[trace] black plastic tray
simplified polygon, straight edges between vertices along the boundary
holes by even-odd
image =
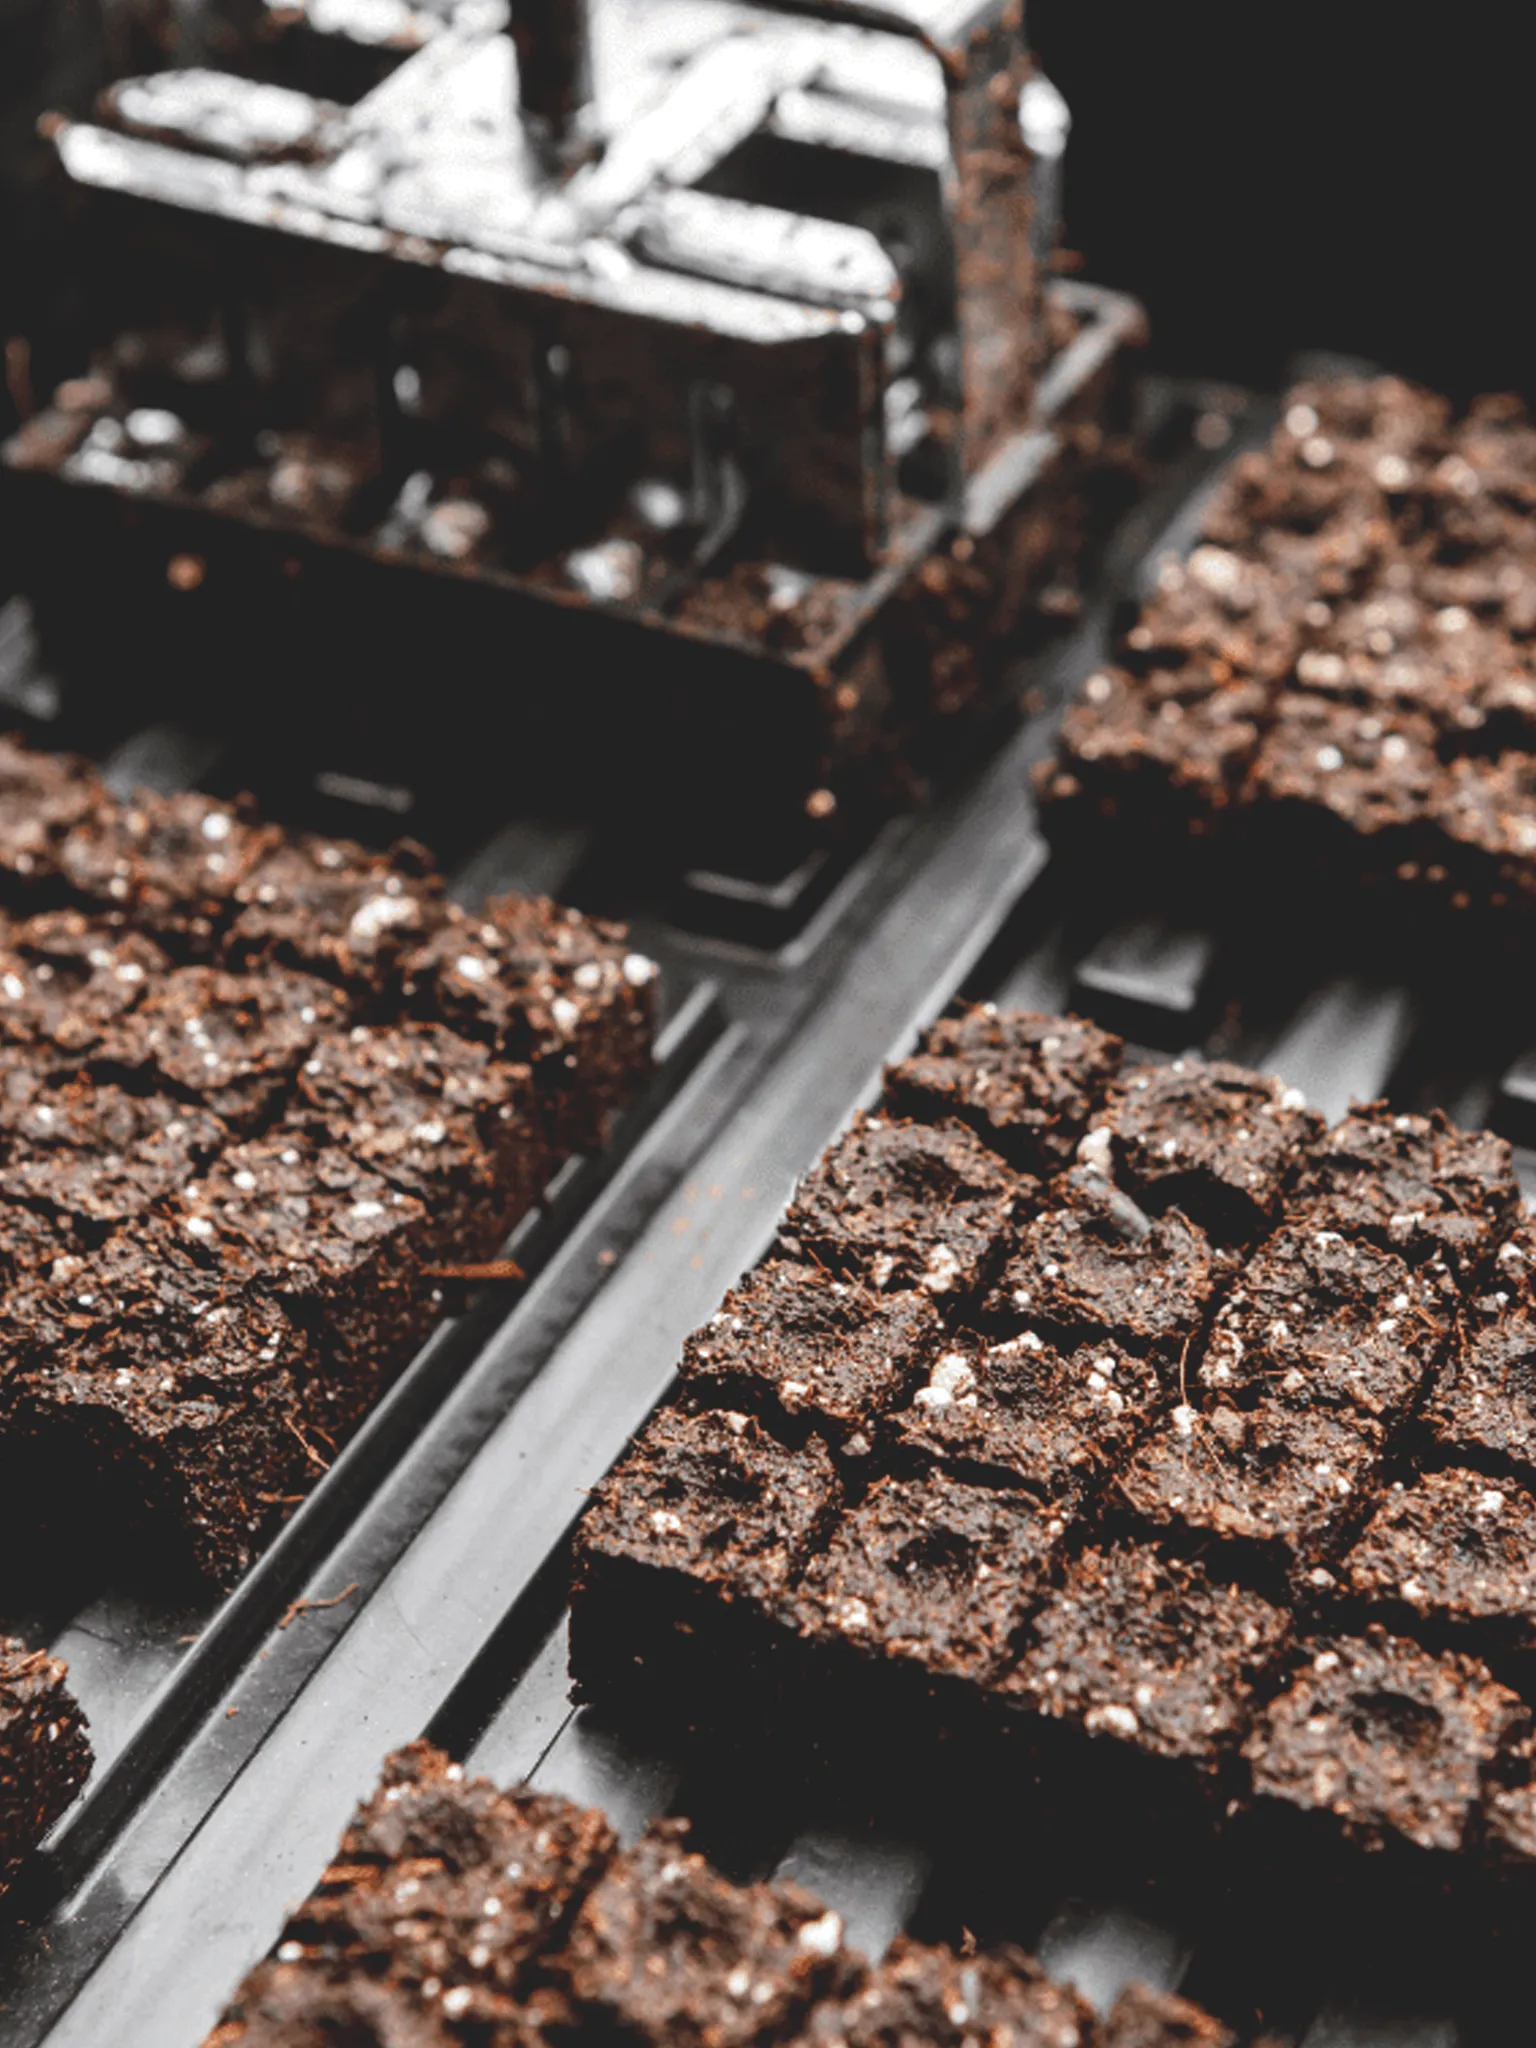
[[[801,855],[788,874],[674,877],[662,897],[673,919],[642,923],[639,940],[662,959],[674,1020],[660,1103],[639,1119],[631,1150],[579,1212],[546,1225],[547,1256],[510,1314],[433,1340],[458,1361],[434,1374],[429,1351],[232,1601],[188,1649],[96,1788],[57,1833],[31,1880],[37,1924],[12,1937],[0,1980],[0,2035],[9,2043],[193,2045],[324,1861],[387,1748],[426,1732],[505,1780],[526,1775],[602,1802],[629,1829],[669,1803],[700,1818],[712,1854],[742,1873],[786,1862],[848,1913],[853,1938],[875,1948],[934,1896],[937,1845],[859,1823],[804,1794],[691,1779],[683,1761],[640,1754],[566,1705],[563,1648],[566,1539],[585,1495],[667,1388],[683,1338],[764,1246],[793,1181],[875,1085],[879,1068],[958,992],[1100,1015],[1152,1049],[1205,1043],[1284,1071],[1330,1113],[1385,1086],[1480,1119],[1495,1085],[1472,1025],[1458,1037],[1420,1019],[1408,990],[1366,984],[1347,963],[1297,957],[1255,979],[1241,949],[1146,918],[1117,926],[1114,888],[1059,871],[1036,828],[1026,777],[1051,742],[1054,704],[1105,648],[1108,607],[1036,665],[1030,682],[1041,713],[920,815],[891,822],[859,847]],[[1052,1895],[1053,1871],[1032,1870],[1012,1928],[1099,1997],[1130,1973],[1167,1983],[1205,1973],[1201,1936],[1158,1899]],[[1163,392],[1169,439],[1198,441],[1120,535],[1115,564],[1122,579],[1192,531],[1197,487],[1255,411],[1235,393]],[[592,839],[519,823],[497,835],[510,875],[469,865],[469,886],[531,880],[578,895]],[[1327,1997],[1336,1944],[1294,1970],[1299,2018]],[[189,742],[164,733],[134,740],[140,766]],[[1308,2033],[1308,2048],[1376,2037]]]
[[[951,988],[1008,1003],[1111,1012],[1122,1025],[1139,1017],[1143,1052],[1210,1044],[1283,1072],[1330,1114],[1414,1078],[1406,1100],[1471,1101],[1462,1063],[1437,1064],[1407,991],[1298,962],[1294,1002],[1250,1019],[1217,1002],[1215,1032],[1191,1024],[1191,961],[1209,953],[1202,936],[1147,925],[1090,930],[1032,832],[1017,772],[1038,742],[1026,737],[943,823],[924,866],[851,951],[841,987],[698,1161],[695,1198],[660,1216],[631,1259],[554,1352],[535,1393],[498,1428],[234,1784],[51,2037],[61,2047],[104,2037],[191,2048],[241,1971],[275,1936],[285,1905],[305,1892],[387,1747],[424,1732],[505,1783],[522,1777],[603,1805],[628,1835],[661,1810],[693,1815],[709,1853],[739,1876],[784,1869],[812,1884],[845,1914],[853,1941],[877,1950],[904,1924],[968,1925],[967,1871],[954,1868],[954,1842],[901,1830],[901,1787],[878,1817],[845,1811],[823,1786],[785,1784],[771,1768],[722,1784],[715,1767],[638,1748],[565,1697],[564,1543],[584,1493],[668,1385],[683,1334],[712,1310],[725,1284],[761,1249],[796,1168],[873,1089],[880,1053],[898,1054]],[[1009,1931],[1102,2003],[1133,1976],[1233,2005],[1237,1958],[1284,2025],[1275,2038],[1325,2048],[1422,2048],[1509,2038],[1487,2014],[1486,1957],[1412,1948],[1410,1930],[1361,1922],[1309,1929],[1313,1947],[1296,1953],[1280,1930],[1250,1926],[1159,1887],[1130,1886],[1110,1849],[1070,1870],[1032,1867],[1026,1838]],[[154,1805],[162,1828],[197,1788],[167,1783]],[[1536,1157],[1520,1154],[1523,1183],[1536,1191]],[[1218,954],[1205,980],[1230,995]]]

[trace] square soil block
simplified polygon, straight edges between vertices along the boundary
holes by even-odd
[[[981,1310],[988,1323],[1003,1329],[1035,1328],[1065,1344],[1105,1337],[1134,1351],[1176,1361],[1192,1340],[1208,1309],[1221,1267],[1204,1233],[1177,1210],[1151,1220],[1101,1182],[1068,1190],[1068,1201],[1023,1226]]]
[[[410,1354],[440,1312],[424,1270],[432,1226],[425,1206],[367,1169],[338,1147],[317,1142],[300,1131],[284,1130],[226,1150],[198,1180],[186,1187],[171,1212],[182,1242],[230,1282],[244,1281],[270,1292],[316,1339],[326,1360],[345,1383],[376,1389]]]
[[[909,1393],[936,1349],[943,1327],[929,1295],[913,1291],[880,1294],[856,1279],[833,1279],[820,1268],[773,1258],[730,1293],[710,1323],[686,1343],[681,1369],[686,1389],[701,1404],[802,1417],[822,1431],[845,1435],[868,1427]]]
[[[547,1137],[559,1152],[599,1149],[618,1115],[638,1093],[650,1071],[650,1048],[655,1028],[656,964],[631,946],[623,926],[592,919],[541,898],[495,898],[476,916],[446,905],[429,939],[404,959],[405,995],[413,1013],[493,1045],[505,1058],[530,1066]]]
[[[291,1506],[324,1472],[361,1411],[355,1389],[326,1372],[316,1342],[275,1299],[251,1285],[231,1284],[198,1262],[167,1223],[154,1220],[126,1227],[94,1254],[63,1258],[0,1308],[0,1463],[12,1501],[25,1494],[44,1523],[88,1492],[121,1541],[157,1558],[183,1559],[216,1586],[233,1585]]]
[[[359,1163],[427,1206],[434,1240],[445,1258],[488,1258],[540,1196],[549,1173],[549,1154],[535,1125],[529,1070],[498,1060],[487,1048],[434,1025],[359,1026],[318,1039],[298,1075],[297,1098],[286,1122],[342,1145]]]
[[[1364,1636],[1321,1639],[1301,1644],[1292,1680],[1261,1715],[1245,1747],[1257,1795],[1309,1814],[1328,1815],[1346,1836],[1372,1847],[1396,1840],[1430,1851],[1459,1851],[1480,1808],[1484,1775],[1526,1713],[1518,1699],[1473,1658],[1453,1654],[1435,1655],[1373,1626]]]
[[[840,1917],[793,1882],[732,1886],[689,1849],[686,1821],[655,1822],[633,1849],[622,1854],[589,1894],[555,1968],[583,2032],[593,2039],[692,2044],[704,2048],[751,2048],[792,2038],[819,2002],[850,1990],[863,1973],[863,1963],[843,1946]]]
[[[57,864],[71,891],[98,911],[115,913],[184,957],[207,957],[232,912],[235,894],[244,877],[281,835],[276,827],[257,823],[249,799],[233,806],[190,791],[167,795],[144,791],[125,804],[104,800],[73,826],[57,850]]]
[[[563,1941],[581,1905],[617,1853],[616,1838],[600,1814],[525,1788],[505,1793],[484,1777],[472,1777],[422,1741],[388,1759],[379,1791],[354,1816],[320,1885],[284,1928],[282,1950],[297,1946],[307,1973],[381,1976],[419,1992],[436,1979],[439,1998],[457,1984],[471,1989],[472,1999],[454,2001],[466,2021],[484,2023],[512,2017],[529,1968]]]
[[[1536,1275],[1531,1234],[1524,1226],[1501,1247],[1494,1260],[1494,1289],[1467,1305],[1443,1370],[1425,1406],[1425,1420],[1445,1452],[1482,1455],[1528,1476],[1536,1476],[1536,1304],[1532,1300],[1532,1280]]]
[[[62,1815],[89,1775],[92,1759],[82,1714],[66,1687],[67,1669],[61,1662],[0,1633],[0,1898],[15,1876],[20,1865]]]
[[[1229,673],[1204,662],[1174,672],[1162,671],[1142,682],[1123,669],[1102,668],[1086,681],[1082,701],[1067,711],[1056,758],[1041,768],[1036,783],[1049,817],[1081,822],[1090,835],[1097,820],[1112,820],[1150,833],[1204,836],[1218,831],[1237,802],[1259,742],[1266,695],[1257,683],[1231,681]]]
[[[1099,2043],[1091,2011],[1070,1987],[1052,1981],[1035,1959],[1010,1945],[966,1959],[949,1948],[920,1944],[902,1935],[872,1972],[865,1987],[840,2006],[821,2008],[806,2038],[818,2048],[888,2048],[895,2043],[930,2044],[930,2048],[969,2048],[977,2042],[1009,2043],[1011,2048],[1071,2048],[1071,2044]]]
[[[1106,1339],[1069,1352],[1058,1350],[1031,1331],[999,1342],[964,1334],[934,1358],[928,1377],[891,1423],[891,1435],[899,1445],[937,1460],[960,1475],[982,1476],[991,1483],[1019,1483],[1052,1503],[1079,1502],[1121,1466],[1164,1399],[1161,1379],[1152,1364]]]
[[[1381,1428],[1365,1416],[1296,1407],[1282,1399],[1268,1399],[1247,1410],[1218,1399],[1202,1410],[1181,1404],[1149,1437],[1115,1484],[1122,1503],[1147,1527],[1171,1535],[1211,1536],[1267,1557],[1284,1572],[1309,1576],[1326,1570],[1374,1497],[1384,1439]]]
[[[1341,1569],[1341,1582],[1347,1591],[1374,1607],[1390,1609],[1410,1627],[1428,1625],[1450,1630],[1477,1648],[1536,1648],[1536,1496],[1516,1483],[1459,1467],[1392,1484]]]
[[[94,1051],[93,1064],[102,1074],[123,1078],[138,1088],[160,1088],[220,1115],[233,1131],[252,1135],[273,1122],[318,1038],[345,1023],[349,1006],[332,984],[272,965],[258,975],[238,975],[207,967],[183,968],[161,979],[134,1011],[107,1030]]]
[[[1487,1132],[1460,1132],[1437,1110],[1426,1116],[1394,1113],[1383,1103],[1354,1112],[1331,1130],[1305,1163],[1297,1185],[1297,1200],[1326,1203],[1338,1229],[1380,1244],[1417,1263],[1438,1257],[1464,1283],[1485,1265],[1518,1216],[1521,1204],[1507,1143]]]
[[[615,1472],[597,1488],[577,1535],[572,1616],[572,1671],[580,1697],[640,1697],[642,1705],[713,1717],[723,1696],[728,1714],[740,1688],[758,1694],[767,1665],[782,1661],[791,1639],[773,1619],[833,1527],[842,1498],[842,1484],[825,1444],[814,1434],[803,1446],[788,1447],[746,1412],[663,1410],[647,1427]]]
[[[160,1094],[134,1094],[111,1084],[81,1081],[40,1090],[25,1107],[0,1118],[0,1200],[33,1204],[65,1226],[99,1236],[114,1225],[145,1214],[176,1195],[228,1142],[227,1126],[212,1112]]]
[[[1255,1682],[1290,1636],[1291,1615],[1243,1587],[1214,1578],[1199,1561],[1166,1554],[1149,1545],[1124,1543],[1086,1549],[1068,1568],[1062,1586],[1043,1606],[1032,1623],[1030,1648],[999,1689],[1050,1719],[1203,1772],[1214,1772],[1247,1732]]]
[[[1448,1338],[1444,1293],[1396,1256],[1305,1219],[1280,1229],[1246,1265],[1216,1315],[1198,1374],[1200,1383],[1240,1402],[1281,1399],[1299,1407],[1353,1410],[1374,1421],[1390,1424],[1410,1406]]]
[[[391,854],[374,854],[351,842],[296,835],[271,846],[239,881],[233,893],[233,916],[223,947],[229,963],[244,971],[270,960],[368,992],[381,990],[393,977],[403,954],[435,930],[445,914],[441,883],[423,849],[406,843]]]
[[[1123,1042],[1083,1020],[1019,1012],[999,1013],[994,1005],[982,1005],[931,1026],[914,1056],[886,1070],[885,1103],[892,1115],[935,1124],[953,1118],[969,1125],[980,1138],[1022,1171],[1047,1176],[1070,1165],[1077,1142],[1087,1130],[1121,1064]]]
[[[1058,1511],[1027,1496],[972,1486],[935,1472],[920,1479],[878,1479],[811,1562],[789,1607],[803,1635],[850,1645],[868,1656],[915,1664],[937,1676],[984,1683],[1012,1662],[1019,1631],[1044,1590],[1044,1578],[1065,1525]]]
[[[621,1484],[612,1477],[599,1488],[582,1525],[580,1563],[586,1573],[623,1561],[648,1571],[719,1587],[732,1595],[765,1603],[782,1595],[823,1540],[840,1492],[831,1461],[819,1438],[800,1448],[787,1448],[751,1417],[732,1411],[691,1415],[664,1412],[652,1421],[627,1457]]]
[[[0,922],[0,1042],[36,1047],[39,1057],[52,1047],[61,1063],[91,1055],[107,1032],[138,1004],[153,983],[169,971],[169,959],[159,946],[136,931],[114,929],[75,910],[47,912],[18,923]]]
[[[1109,1132],[1116,1180],[1151,1212],[1177,1207],[1222,1239],[1248,1240],[1273,1225],[1305,1145],[1322,1133],[1323,1119],[1305,1109],[1298,1094],[1277,1081],[1222,1062],[1179,1059],[1164,1067],[1139,1069],[1112,1091],[1102,1121]]]
[[[785,1251],[863,1280],[877,1290],[917,1288],[946,1301],[973,1297],[1003,1254],[1016,1206],[1031,1199],[1036,1183],[1020,1178],[963,1123],[928,1125],[861,1115],[800,1186],[780,1233]]]

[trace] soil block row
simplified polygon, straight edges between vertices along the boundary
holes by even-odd
[[[1236,2036],[1188,2001],[1132,1985],[1103,2020],[1017,1947],[970,1954],[902,1939],[875,1965],[844,1945],[841,1918],[795,1882],[731,1884],[689,1848],[687,1822],[663,1819],[622,1852],[602,1813],[523,1788],[503,1792],[419,1742],[388,1760],[379,1790],[358,1812],[316,1890],[292,1916],[271,1956],[248,1975],[206,2048],[288,2048],[321,2040],[420,2044],[420,2048],[521,2048],[541,2040],[561,2048],[621,2042],[669,2048],[882,2047],[921,2041],[936,2048],[1008,2043],[1014,2048],[1234,2048]]]
[[[1392,378],[1299,384],[1268,447],[1236,461],[1187,563],[1170,560],[1111,666],[1092,674],[1066,719],[1057,757],[1038,772],[1046,827],[1060,843],[1079,847],[1105,835],[1163,845],[1215,840],[1272,890],[1365,885],[1461,921],[1505,923],[1536,906],[1536,499],[1536,428],[1517,399],[1483,397],[1457,417],[1448,401]]]
[[[650,1070],[655,970],[621,932],[544,901],[504,898],[471,915],[453,905],[424,850],[404,844],[385,855],[263,823],[251,804],[186,794],[115,800],[85,762],[0,743],[0,1598],[13,1613],[46,1607],[42,1580],[134,1553],[172,1581],[231,1586],[442,1315],[444,1271],[493,1256],[567,1154],[596,1146]],[[0,1870],[50,1802],[31,1791],[37,1699],[66,1727],[51,1671],[8,1643],[0,1673]],[[54,1744],[52,1774],[64,1799],[79,1776],[73,1738]]]

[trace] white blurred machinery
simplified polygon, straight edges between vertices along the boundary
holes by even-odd
[[[929,715],[913,668],[956,631],[953,580],[931,573],[939,559],[992,579],[965,614],[1024,602],[1007,524],[1061,454],[1063,416],[1087,417],[1140,322],[1131,302],[1077,288],[1046,289],[1068,115],[1025,49],[1020,0],[794,0],[768,8],[720,0],[479,0],[226,0],[199,13],[178,65],[109,87],[89,120],[58,118],[49,129],[64,174],[100,207],[93,363],[12,439],[4,459],[43,530],[64,494],[106,493],[163,543],[170,579],[194,588],[240,534],[275,537],[288,576],[337,554],[498,589],[523,609],[596,610],[668,639],[767,664],[815,707],[812,788]],[[541,628],[511,633],[522,658]],[[944,614],[914,628],[911,604]]]

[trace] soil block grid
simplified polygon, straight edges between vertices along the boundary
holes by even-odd
[[[1018,1560],[1056,1560],[1067,1534],[1093,1506],[1149,1422],[1168,1411],[1167,1374],[1193,1308],[1232,1251],[1229,1226],[1219,1220],[1163,1212],[1150,1216],[1157,1228],[1158,1254],[1176,1263],[1181,1281],[1164,1302],[1143,1295],[1090,1348],[1092,1359],[1078,1360],[1079,1347],[1054,1343],[1049,1369],[1034,1375],[1036,1331],[1002,1317],[996,1327],[980,1318],[956,1319],[956,1296],[984,1286],[990,1294],[1002,1278],[999,1252],[1011,1252],[1015,1218],[1038,1208],[1058,1176],[1072,1173],[1087,1125],[1076,1120],[1095,1112],[1120,1055],[1106,1034],[1085,1032],[1090,1050],[1081,1068],[1067,1060],[1049,1090],[1035,1098],[1005,1086],[994,1096],[986,1085],[961,1107],[913,1109],[908,1101],[880,1121],[891,1127],[918,1124],[924,1133],[914,1143],[900,1129],[894,1142],[874,1129],[843,1185],[819,1191],[796,1218],[799,1239],[775,1246],[759,1300],[741,1305],[744,1321],[757,1314],[762,1332],[785,1352],[775,1401],[789,1421],[772,1435],[781,1448],[807,1453],[818,1436],[828,1445],[827,1472],[805,1487],[797,1474],[780,1500],[790,1545],[822,1535],[829,1505],[847,1491],[848,1456],[859,1457],[860,1419],[885,1403],[890,1408],[891,1487],[865,1486],[862,1498],[871,1556],[901,1541],[902,1489],[925,1505],[931,1497],[964,1530],[966,1513],[1010,1569],[1023,1569]],[[1018,889],[1039,876],[1039,848],[1033,840],[1017,845],[1018,764],[1037,757],[1047,735],[1037,727],[984,772],[969,808],[958,811],[948,830],[970,845],[976,877],[968,882],[968,900],[977,896],[976,878],[985,884],[986,904],[968,910],[964,937],[936,917],[934,939],[923,944],[936,957],[947,947],[944,968],[914,966],[913,985],[887,1003],[883,991],[862,1031],[873,1050],[904,1040],[912,1019],[932,1012],[981,949]],[[867,862],[845,871],[833,861],[829,896],[824,881],[812,881],[812,924],[781,958],[781,972],[799,978],[829,935],[841,947],[840,923],[850,922],[855,960],[861,946],[873,959],[882,957],[879,922],[865,931],[879,878]],[[996,1381],[995,1426],[953,1455],[930,1448],[946,1431],[942,1402],[897,1399],[931,1380],[936,1342],[944,1355],[961,1350],[961,1338],[975,1339],[974,1353],[957,1363]],[[65,1916],[49,1934],[60,1959],[56,1978],[25,1995],[16,2009],[31,2039],[89,1969],[102,1959],[101,1937]],[[745,1344],[714,1349],[703,1332],[696,1345],[698,1377],[716,1386],[706,1405],[721,1415],[759,1415],[762,1402],[749,1390],[763,1363]],[[309,1142],[323,1140],[327,1126],[369,1081],[369,1062],[349,1057],[318,1078],[303,1077],[295,1086],[302,1137]],[[277,945],[284,970],[334,985],[336,970],[299,938],[263,935],[255,918],[244,929],[238,946]],[[471,1767],[477,1726],[468,1698],[484,1694],[478,1664],[431,1724],[456,1728],[448,1747]],[[870,854],[914,885],[914,902],[927,885],[922,850],[939,827],[919,820],[909,854],[902,838],[886,834]],[[944,1097],[954,1077],[942,1069],[953,1048],[933,1041],[912,1062],[901,1083],[910,1100]],[[983,1600],[965,1642],[971,1669],[980,1671],[1011,1623]],[[796,1106],[792,1114],[803,1123],[808,1110],[822,1120],[814,1141],[773,1146],[772,1200],[779,1151],[802,1162],[845,1111],[821,1088],[815,1105]],[[1248,1175],[1213,1204],[1246,1220],[1257,1210],[1267,1221],[1275,1209],[1274,1193]],[[447,1006],[474,989],[445,985],[469,949],[439,961],[444,1007],[429,1020],[462,1037],[458,1012]],[[922,1945],[964,1949],[961,1924],[932,1925],[920,1916],[912,1924],[912,1939]],[[848,1578],[852,1597],[870,1599],[852,1586],[862,1559],[848,1544],[829,1560],[823,1598],[837,1597],[833,1568]],[[943,1241],[924,1230],[925,1212],[937,1188],[961,1227]],[[1112,1344],[1119,1351],[1121,1377],[1114,1387],[1125,1407],[1103,1401],[1094,1359],[1107,1358]],[[116,1860],[110,1853],[80,1893],[90,1914],[108,1904],[105,1894]],[[861,1084],[867,1064],[855,1071],[851,1039],[846,1055],[838,1052],[842,1106]],[[401,1173],[400,1194],[422,1200],[413,1182],[406,1181],[414,1145],[395,1146],[385,1146]],[[866,1202],[863,1194],[889,1172],[902,1190],[895,1205]],[[234,1193],[221,1188],[217,1202],[196,1212],[217,1228],[226,1228]],[[181,1794],[150,1801],[144,1819],[156,1826],[185,1803]],[[989,1925],[988,1952],[1020,1932],[1033,1941],[1023,1922],[1007,1925],[1001,1917]],[[1045,1441],[1029,1419],[1031,1402],[1040,1417],[1060,1411],[1060,1441]],[[703,943],[688,941],[704,960],[710,958],[717,904],[698,925]],[[214,2011],[211,1980],[193,1992],[176,2024],[200,2004],[204,2016]],[[998,825],[996,849],[982,849],[974,827],[984,812]],[[537,1761],[536,1750],[513,1768],[492,1765],[499,1783],[525,1776]],[[237,1134],[242,1145],[259,1147],[265,1134],[258,1112]],[[1263,1606],[1284,1614],[1284,1602],[1239,1585],[1257,1615]],[[264,1925],[267,1908],[259,1902],[236,1909],[242,1926]],[[793,1566],[767,1553],[760,1561],[765,1585]],[[350,1633],[337,1637],[342,1670],[356,1662]],[[840,994],[834,1006],[840,1032],[850,1027],[850,999]],[[724,1858],[733,1878],[745,1874],[752,1859],[736,1852]],[[258,1157],[239,1167],[264,1186],[268,1163]],[[225,1945],[225,1987],[238,1971],[240,1957]],[[403,1741],[426,1721],[407,1728],[395,1714],[392,1740]],[[1022,1523],[1010,1507],[1027,1499],[1039,1508]],[[1257,1653],[1234,1661],[1240,1678],[1261,1661]],[[877,1931],[860,1939],[877,1956],[886,1943]],[[286,1743],[281,1724],[273,1730],[273,1764]],[[719,1841],[707,1818],[700,1837],[708,1851]],[[298,1870],[282,1889],[291,1898],[306,1880]],[[636,935],[646,952],[660,952],[646,928]],[[686,1814],[707,1803],[683,1797],[677,1810]],[[249,1687],[236,1691],[242,1718],[249,1709]],[[1046,1248],[1035,1247],[1038,1270],[1052,1263]],[[308,1713],[305,1697],[298,1696],[295,1729]],[[730,1269],[713,1264],[715,1289]],[[407,1691],[424,1696],[432,1690],[413,1680]],[[734,1452],[722,1446],[726,1458],[740,1453],[740,1442],[732,1429]],[[241,972],[241,958],[232,957],[224,971]],[[357,1164],[382,1171],[374,1154]],[[689,877],[695,895],[709,876]],[[1055,1386],[1060,1393],[1041,1400],[1038,1389]],[[429,1547],[438,1532],[422,1531],[422,1544]],[[342,1591],[340,1579],[323,1587],[328,1594]],[[936,1391],[956,1374],[953,1360]],[[365,1760],[370,1773],[376,1769],[376,1749]],[[1140,1310],[1148,1310],[1146,1331],[1139,1329]],[[229,1836],[222,1815],[215,1831]],[[889,1215],[863,1214],[887,1205]],[[247,1957],[262,1945],[258,1939],[244,1951]],[[592,901],[590,885],[577,900]],[[487,1643],[484,1656],[502,1655]],[[1144,1972],[1166,1983],[1166,1973]],[[328,1631],[329,1620],[311,1617]],[[1008,816],[999,807],[1006,792]],[[961,1422],[970,1411],[958,1404]],[[360,1619],[375,1619],[361,1606]],[[1235,1613],[1240,1600],[1225,1603]]]
[[[1536,1476],[1519,1431],[1536,1246],[1504,1141],[1375,1102],[1329,1126],[1283,1083],[1219,1060],[1138,1065],[1094,1025],[980,1006],[938,1025],[799,1187],[771,1253],[685,1348],[678,1392],[601,1488],[579,1531],[570,1656],[578,1695],[635,1726],[691,1727],[711,1743],[773,1724],[878,1752],[887,1769],[938,1744],[944,1784],[974,1735],[1001,1773],[1094,1776],[1253,1853],[1292,1840],[1320,1863],[1373,1849],[1385,1868],[1434,1862],[1492,1873],[1530,1861],[1536,1801],[1525,1608],[1536,1558]]]
[[[19,1617],[66,1613],[101,1575],[103,1546],[170,1607],[233,1589],[445,1314],[446,1291],[488,1264],[574,1152],[598,1149],[651,1073],[656,968],[621,931],[540,899],[498,898],[473,915],[455,906],[425,851],[404,842],[388,854],[264,824],[252,805],[185,793],[115,798],[87,762],[0,741],[0,1522],[6,1560],[0,1602]],[[5,1805],[0,1884],[65,1808],[89,1772],[90,1752],[62,1665],[6,1635],[0,1756]]]
[[[1038,773],[1046,829],[1062,846],[1087,847],[1094,836],[1156,852],[1189,869],[1201,893],[1239,905],[1252,890],[1316,901],[1358,888],[1401,912],[1408,944],[1424,941],[1416,916],[1461,942],[1517,947],[1536,894],[1536,595],[1527,528],[1536,499],[1536,430],[1518,399],[1485,396],[1459,412],[1445,399],[1391,377],[1337,377],[1294,386],[1269,446],[1240,456],[1207,513],[1200,542],[1185,561],[1169,560],[1111,664],[1094,672],[1067,718],[1056,759]]]

